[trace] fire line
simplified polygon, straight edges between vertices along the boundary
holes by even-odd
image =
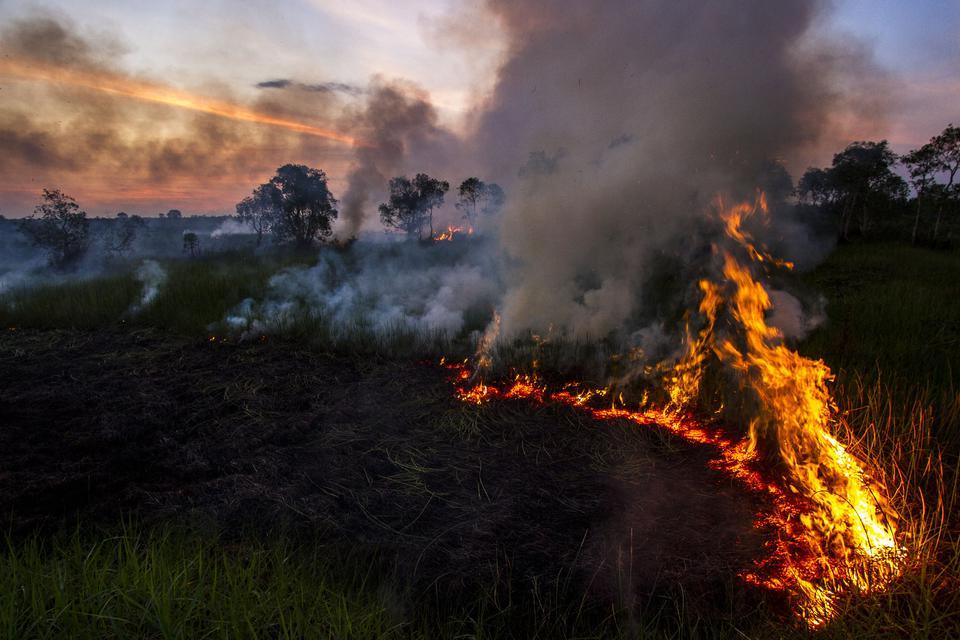
[[[644,427],[663,428],[691,443],[710,447],[717,453],[710,466],[732,478],[765,505],[755,517],[754,527],[764,534],[764,556],[740,577],[746,582],[787,596],[810,627],[821,627],[835,615],[837,598],[844,593],[866,593],[884,590],[901,573],[905,551],[896,537],[896,513],[890,508],[885,485],[868,474],[866,467],[829,433],[834,407],[826,383],[832,376],[825,363],[804,358],[784,345],[781,332],[765,323],[770,297],[733,253],[745,254],[751,264],[791,268],[756,248],[740,224],[752,215],[767,215],[767,203],[761,194],[753,205],[746,203],[727,208],[719,198],[716,205],[732,247],[715,247],[723,259],[722,276],[699,282],[703,296],[699,310],[707,325],[696,335],[687,330],[687,354],[669,370],[663,380],[671,401],[659,408],[643,403],[635,411],[611,401],[609,389],[590,389],[576,382],[551,392],[537,376],[517,375],[511,384],[497,386],[478,381],[468,362],[442,365],[456,374],[453,380],[459,400],[480,405],[497,398],[563,403],[588,412],[597,420],[624,419]],[[730,433],[715,420],[705,421],[697,418],[697,398],[707,361],[720,363],[737,378],[742,392],[754,395],[759,405],[745,437]],[[717,321],[721,313],[731,318],[736,334],[721,336]],[[488,363],[491,339],[486,338],[476,363],[481,371]]]

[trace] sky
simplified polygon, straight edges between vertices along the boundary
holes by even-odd
[[[404,79],[428,91],[440,124],[460,133],[467,129],[471,110],[492,90],[505,46],[498,26],[475,0],[425,0],[417,3],[382,0],[212,0],[202,3],[183,0],[46,0],[42,2],[0,0],[0,213],[14,217],[29,214],[43,187],[58,187],[74,196],[91,215],[111,215],[121,210],[150,216],[174,207],[189,213],[224,213],[283,162],[301,162],[325,169],[335,193],[341,191],[357,145],[364,144],[353,126],[372,78]],[[884,131],[870,132],[888,138],[897,152],[914,148],[960,117],[960,3],[956,0],[838,0],[821,30],[871,53],[886,74]]]

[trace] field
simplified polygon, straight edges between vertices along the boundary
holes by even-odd
[[[853,595],[839,603],[838,619],[814,632],[789,617],[789,603],[747,587],[737,576],[760,552],[763,536],[750,527],[755,504],[706,464],[706,452],[655,429],[643,430],[623,421],[596,421],[574,408],[503,399],[479,407],[458,402],[439,357],[465,353],[467,345],[401,332],[375,339],[361,329],[334,340],[324,323],[304,318],[276,334],[239,342],[217,325],[243,298],[262,296],[270,276],[285,266],[309,263],[315,256],[227,254],[165,263],[169,277],[155,302],[133,318],[127,312],[141,292],[132,273],[8,294],[0,308],[0,417],[0,509],[6,525],[6,544],[0,556],[0,632],[10,638],[77,637],[583,638],[636,637],[960,637],[960,464],[960,254],[897,245],[857,244],[842,247],[797,285],[826,296],[828,321],[798,346],[803,354],[823,359],[834,369],[841,438],[882,473],[902,514],[909,556],[905,575],[883,594]]]

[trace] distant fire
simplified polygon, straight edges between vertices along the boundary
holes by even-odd
[[[433,241],[452,241],[457,234],[473,235],[474,231],[472,227],[466,226],[468,227],[448,225],[447,229],[444,231],[436,233],[433,237]]]
[[[700,312],[707,324],[695,335],[688,332],[686,355],[664,377],[670,401],[666,407],[652,407],[644,400],[637,409],[628,409],[606,389],[590,389],[573,382],[552,390],[536,376],[520,376],[500,386],[477,382],[468,362],[443,365],[455,372],[458,398],[479,405],[496,398],[520,398],[538,402],[558,402],[586,410],[596,419],[623,419],[645,427],[664,428],[687,441],[712,448],[717,453],[710,466],[737,480],[746,491],[761,498],[766,507],[756,515],[754,526],[766,536],[765,556],[742,578],[749,583],[790,595],[804,619],[816,627],[832,618],[837,595],[851,589],[866,592],[882,589],[899,574],[904,551],[896,540],[896,516],[889,506],[886,488],[868,475],[863,464],[829,433],[834,407],[825,383],[832,378],[828,367],[821,361],[807,359],[785,347],[779,330],[766,324],[765,315],[771,304],[766,291],[734,256],[734,251],[717,247],[723,259],[722,278],[701,280]],[[697,418],[696,400],[708,360],[718,362],[736,374],[743,394],[752,394],[759,405],[745,438],[716,421]],[[737,252],[747,255],[752,263],[792,267],[758,250],[740,224],[751,215],[766,214],[766,201],[761,195],[755,203],[726,207],[718,200],[718,213]],[[729,337],[721,335],[716,321],[722,314],[733,321]]]

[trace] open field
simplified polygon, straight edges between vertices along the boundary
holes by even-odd
[[[762,536],[749,526],[755,505],[706,465],[706,453],[662,433],[615,421],[596,422],[573,408],[502,399],[480,407],[460,404],[436,358],[455,343],[426,352],[408,335],[382,344],[363,339],[332,341],[308,322],[261,341],[210,340],[211,327],[245,297],[260,295],[274,271],[310,257],[250,259],[240,254],[168,263],[169,280],[154,304],[136,318],[124,315],[141,290],[131,274],[12,294],[0,309],[0,373],[1,378],[0,503],[9,539],[0,561],[3,599],[0,632],[9,637],[775,637],[808,635],[785,615],[785,603],[746,588],[736,575],[758,555]],[[829,321],[799,346],[805,355],[823,358],[834,368],[842,438],[883,472],[908,523],[910,559],[906,575],[885,594],[844,600],[838,618],[817,637],[950,637],[960,634],[960,518],[956,506],[960,439],[960,255],[893,245],[847,245],[802,281],[827,297]]]

